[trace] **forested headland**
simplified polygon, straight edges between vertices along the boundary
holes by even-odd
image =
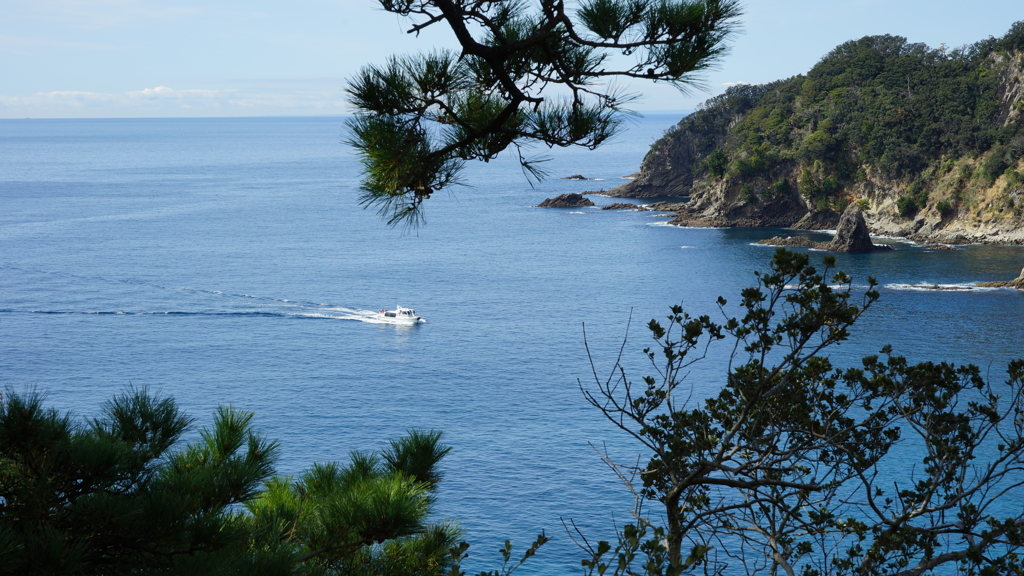
[[[824,56],[808,73],[766,84],[735,86],[708,101],[669,130],[651,147],[635,180],[608,192],[621,197],[687,196],[691,198],[674,223],[753,226],[774,225],[819,228],[833,228],[841,210],[854,201],[862,207],[872,232],[941,241],[1024,242],[1024,23],[1014,23],[1006,35],[959,48],[931,47],[895,35],[871,36],[843,43]]]

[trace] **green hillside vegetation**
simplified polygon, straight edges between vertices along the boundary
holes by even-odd
[[[1015,23],[1003,38],[990,38],[959,49],[933,48],[892,35],[866,37],[841,44],[825,56],[806,74],[768,84],[736,86],[704,103],[699,110],[665,133],[645,159],[645,169],[653,169],[670,147],[685,148],[671,169],[690,174],[693,194],[706,186],[724,185],[736,189],[741,200],[749,204],[769,204],[775,199],[797,191],[809,209],[840,209],[859,199],[866,210],[878,199],[866,198],[864,182],[880,183],[898,193],[898,212],[906,219],[927,208],[943,216],[965,209],[988,209],[1019,218],[1024,210],[1024,135],[1021,86],[1024,79],[1024,21]]]

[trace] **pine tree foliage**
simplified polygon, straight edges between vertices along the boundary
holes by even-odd
[[[865,357],[860,368],[835,369],[827,350],[847,339],[851,325],[879,298],[871,279],[866,290],[855,289],[849,276],[833,271],[830,257],[821,271],[810,265],[807,256],[779,249],[768,273],[758,276],[758,285],[742,291],[743,316],[716,323],[708,316],[692,317],[675,305],[665,326],[654,320],[647,326],[656,344],[645,351],[656,373],[633,384],[619,360],[606,380],[595,377],[594,388],[581,387],[587,399],[619,429],[636,440],[650,456],[645,466],[606,460],[632,490],[637,502],[634,521],[623,528],[614,546],[605,540],[593,547],[580,540],[590,557],[583,562],[589,574],[799,574],[803,576],[960,574],[991,575],[1024,574],[1024,515],[1017,496],[1024,487],[1024,360],[1009,362],[1006,384],[992,386],[981,377],[978,367],[926,362],[914,365],[884,346],[880,355]],[[731,359],[719,392],[697,402],[700,388],[687,382],[688,373],[722,339],[732,343]],[[643,503],[654,503],[656,511],[645,510]]]
[[[408,436],[392,441],[382,455],[353,451],[348,467],[335,463],[315,464],[297,478],[277,477],[270,481],[265,492],[247,504],[264,542],[272,543],[278,554],[292,554],[302,562],[327,574],[365,575],[417,575],[440,574],[454,567],[451,549],[457,547],[462,535],[458,527],[450,523],[428,523],[427,518],[432,509],[434,491],[441,478],[436,466],[450,449],[440,443],[442,433],[413,431]]]
[[[43,394],[6,392],[0,404],[0,573],[33,575],[64,574],[114,576],[123,574],[212,575],[436,576],[462,573],[459,567],[468,547],[458,526],[448,521],[430,522],[436,488],[442,477],[437,467],[450,448],[442,443],[440,431],[414,431],[392,442],[382,453],[352,452],[348,463],[316,463],[296,477],[273,476],[279,446],[253,430],[253,414],[226,407],[217,410],[212,427],[199,430],[197,440],[181,445],[193,422],[168,398],[157,397],[144,390],[129,390],[104,404],[102,417],[83,421],[44,406]]]
[[[390,225],[419,223],[421,203],[436,191],[460,182],[460,171],[468,160],[488,161],[512,146],[529,178],[543,175],[536,160],[526,158],[523,148],[532,145],[597,147],[617,131],[633,97],[614,87],[612,80],[630,78],[667,82],[682,88],[699,83],[696,75],[712,66],[723,53],[740,11],[737,0],[582,0],[573,12],[560,0],[541,0],[538,6],[522,0],[379,0],[385,10],[412,19],[411,34],[433,25],[447,23],[461,47],[461,53],[439,50],[424,55],[391,57],[382,65],[367,66],[351,80],[345,92],[357,112],[349,124],[350,138],[364,165],[362,204],[376,207]]]
[[[0,410],[0,563],[14,574],[81,574],[176,573],[180,557],[206,558],[213,567],[227,564],[214,558],[221,552],[245,549],[248,531],[232,509],[253,496],[272,469],[277,456],[277,444],[252,431],[252,415],[229,408],[219,409],[212,428],[200,431],[200,440],[177,451],[172,450],[192,423],[171,400],[132,390],[115,397],[104,406],[102,418],[81,422],[44,405],[41,393],[21,395],[8,391]]]

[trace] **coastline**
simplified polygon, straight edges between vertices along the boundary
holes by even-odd
[[[779,227],[795,231],[835,232],[839,214],[834,212],[829,217],[815,219],[820,213],[795,202],[784,210],[772,210],[768,207],[743,206],[742,216],[730,216],[737,206],[724,207],[722,201],[710,203],[698,196],[649,196],[624,193],[629,190],[625,185],[607,190],[586,191],[581,194],[633,200],[648,211],[672,213],[661,217],[670,218],[668,225],[690,228],[756,228]],[[1024,227],[1014,225],[1012,220],[982,220],[955,216],[947,217],[921,214],[911,220],[879,209],[870,209],[863,212],[871,236],[883,239],[898,240],[919,244],[955,246],[977,244],[1024,246]],[[679,202],[660,200],[647,204],[642,201],[662,198],[681,198]],[[762,211],[775,212],[775,216],[765,216]]]
[[[1019,228],[1008,230],[999,228],[993,232],[963,227],[948,227],[936,232],[924,234],[904,228],[877,225],[879,221],[866,212],[865,217],[872,237],[911,242],[924,245],[934,244],[954,246],[977,244],[1011,245],[1024,246],[1024,229]],[[782,227],[796,232],[807,231],[834,233],[835,228],[794,228],[791,224],[768,222],[758,218],[710,218],[693,214],[684,209],[676,212],[669,222],[670,225],[692,228],[755,228]]]

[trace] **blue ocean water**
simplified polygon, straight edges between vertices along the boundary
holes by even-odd
[[[612,187],[637,169],[646,149],[679,115],[648,115],[616,141],[596,151],[550,151],[549,178],[532,189],[511,159],[470,166],[465,181],[473,186],[435,195],[426,206],[426,225],[414,231],[392,230],[357,204],[358,164],[342,141],[343,118],[0,121],[0,383],[15,390],[43,389],[54,406],[87,416],[128,384],[170,394],[203,425],[219,404],[255,411],[259,428],[283,445],[279,472],[293,474],[315,461],[344,460],[350,450],[377,449],[409,428],[441,428],[452,447],[437,509],[464,524],[476,569],[497,566],[497,544],[509,537],[522,548],[542,529],[553,539],[534,561],[530,574],[577,574],[581,556],[563,532],[560,518],[572,518],[593,538],[610,538],[613,526],[626,520],[632,500],[590,445],[604,446],[625,460],[637,450],[584,401],[577,381],[592,382],[582,325],[599,372],[610,370],[632,313],[626,360],[636,379],[646,371],[640,350],[648,344],[642,325],[679,302],[694,313],[717,313],[716,296],[736,297],[769,262],[773,250],[751,243],[780,233],[774,229],[675,229],[656,213],[531,207],[556,194]],[[1024,247],[972,246],[941,252],[898,241],[896,252],[838,256],[838,264],[862,286],[869,275],[880,280],[882,298],[833,356],[845,366],[889,343],[913,360],[976,362],[996,381],[1008,359],[1024,356],[1024,293],[1008,290],[929,290],[930,284],[967,287],[978,281],[1013,278],[1024,265]],[[727,348],[723,346],[690,376],[698,396],[718,389]],[[414,307],[428,321],[413,327],[365,322],[367,312],[398,305]],[[575,173],[601,181],[558,180]],[[599,206],[618,200],[595,196]]]

